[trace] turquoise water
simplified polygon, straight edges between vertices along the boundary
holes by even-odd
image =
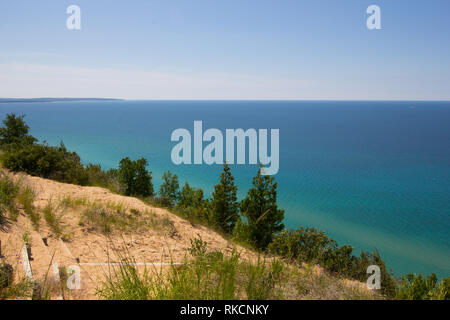
[[[94,102],[14,103],[0,105],[0,117],[9,112],[26,114],[34,136],[55,145],[62,139],[67,147],[79,153],[84,162],[100,163],[104,168],[116,167],[121,157],[148,157],[156,188],[163,172],[169,170],[178,174],[181,179],[210,193],[220,171],[220,166],[176,165],[171,164],[170,151],[175,144],[169,140],[173,129],[185,128],[193,132],[193,120],[203,120],[203,128],[218,128],[224,132],[226,128],[280,128],[280,170],[276,176],[279,186],[279,203],[286,211],[285,225],[289,227],[312,226],[324,230],[341,244],[352,244],[356,251],[378,249],[396,275],[412,272],[429,273],[434,272],[442,278],[450,275],[450,102],[361,102],[195,101],[102,101]],[[234,166],[232,168],[237,181],[241,198],[246,193],[258,167],[254,165]]]

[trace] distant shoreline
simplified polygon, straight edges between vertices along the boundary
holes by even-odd
[[[131,101],[174,102],[406,102],[410,103],[433,102],[442,102],[449,103],[450,99],[446,100],[414,99],[340,99],[135,99],[113,98],[64,98],[44,97],[42,98],[0,98],[0,103],[16,103],[39,102],[68,102],[109,101]]]
[[[37,102],[67,102],[100,101],[124,101],[124,99],[102,98],[0,98],[0,103],[17,103],[30,102],[28,103]]]

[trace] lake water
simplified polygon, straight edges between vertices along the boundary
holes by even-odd
[[[10,112],[24,114],[34,136],[51,144],[57,144],[62,140],[69,149],[78,152],[85,163],[100,163],[103,168],[116,167],[122,157],[147,157],[157,191],[163,172],[169,170],[179,175],[181,181],[204,189],[209,195],[222,168],[216,165],[174,165],[171,161],[171,150],[176,143],[170,141],[172,130],[184,127],[193,133],[193,120],[202,120],[204,129],[251,128],[280,129],[280,168],[277,175],[279,203],[285,210],[285,226],[292,228],[302,225],[321,229],[341,244],[349,244],[355,247],[355,251],[378,249],[396,275],[412,272],[427,273],[435,272],[439,277],[450,277],[450,102],[406,102],[283,101],[99,101],[95,102],[0,103],[0,117]],[[240,198],[246,193],[257,170],[257,165],[233,165],[232,169],[239,187]]]

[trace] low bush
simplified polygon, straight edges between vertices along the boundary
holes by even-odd
[[[44,219],[54,234],[58,237],[62,236],[63,228],[61,222],[61,220],[63,216],[64,211],[64,207],[55,206],[52,202],[53,201],[49,200],[46,205],[43,209],[43,215]]]
[[[16,205],[16,198],[19,192],[20,187],[6,174],[1,174],[0,179],[0,225],[4,219],[4,215],[6,211],[9,211],[10,215],[13,219],[17,218],[18,213]]]
[[[425,278],[420,274],[419,275],[409,274],[403,277],[402,278],[396,294],[397,299],[406,300],[450,300],[450,278],[446,278],[438,283],[436,275],[434,273]]]
[[[68,152],[62,143],[59,147],[37,144],[33,144],[15,148],[3,154],[2,159],[4,167],[15,172],[25,172],[31,175],[50,179],[62,182],[84,185],[88,184],[88,176],[83,166],[80,161],[80,157],[75,152]]]
[[[163,233],[169,235],[174,235],[176,231],[174,224],[167,216],[161,216],[149,211],[139,212],[137,209],[127,214],[126,209],[120,209],[120,207],[107,206],[91,206],[85,209],[78,225],[85,226],[89,226],[102,233],[108,235],[115,231],[124,232],[138,232],[151,229],[159,233]]]
[[[366,281],[368,277],[367,272],[367,267],[371,265],[376,265],[380,267],[381,274],[382,292],[390,296],[395,294],[396,283],[390,271],[388,271],[378,252],[371,253],[361,252],[361,256],[357,257],[352,254],[353,250],[352,246],[343,246],[339,247],[336,241],[327,237],[325,233],[313,228],[305,228],[301,227],[296,230],[285,230],[276,236],[268,248],[269,252],[280,256],[290,261],[294,261],[300,264],[303,262],[318,264],[327,270],[334,273],[361,281]]]
[[[32,187],[28,186],[24,186],[20,191],[17,197],[17,199],[18,203],[22,206],[24,213],[28,216],[32,223],[35,228],[38,229],[39,227],[40,216],[39,212],[35,209],[34,202],[36,197],[36,193]]]
[[[204,198],[204,194],[202,189],[192,188],[187,182],[180,192],[177,205],[175,209],[182,216],[192,221],[206,225],[211,225],[210,216],[209,214],[210,210],[210,201]]]

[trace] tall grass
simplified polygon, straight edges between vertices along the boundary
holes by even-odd
[[[10,214],[10,217],[14,220],[16,220],[19,213],[17,209],[16,202],[16,198],[18,194],[20,189],[19,184],[15,183],[7,174],[2,173],[0,177],[0,225],[5,218],[4,215],[7,210]]]
[[[145,231],[151,229],[159,233],[163,233],[171,236],[177,233],[172,221],[166,216],[161,216],[156,214],[151,211],[145,210],[144,212],[134,209],[128,211],[122,204],[108,204],[104,206],[99,205],[87,207],[84,211],[79,224],[82,226],[87,225],[106,235],[110,235],[113,231],[126,232],[136,232]]]
[[[40,215],[37,209],[35,208],[34,203],[36,197],[36,193],[34,189],[32,187],[28,186],[24,186],[20,191],[17,197],[17,199],[18,203],[22,206],[24,213],[28,216],[32,223],[35,228],[38,229],[39,227]]]
[[[62,236],[63,228],[61,223],[61,219],[63,218],[64,211],[64,207],[63,207],[61,212],[61,206],[55,206],[52,201],[53,200],[49,199],[46,205],[43,209],[43,213],[44,219],[47,223],[47,224],[55,235],[58,237]]]
[[[169,300],[219,300],[242,299],[275,299],[282,298],[279,277],[283,271],[280,263],[267,263],[261,260],[257,263],[248,262],[241,263],[237,252],[233,251],[230,256],[225,256],[220,252],[216,251],[208,252],[205,242],[199,238],[191,242],[190,259],[186,258],[182,266],[171,264],[168,269],[150,270],[146,268],[140,272],[133,259],[129,257],[108,275],[97,293],[100,298],[116,300],[144,299]]]

